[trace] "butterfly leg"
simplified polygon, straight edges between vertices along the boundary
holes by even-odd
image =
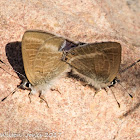
[[[30,92],[28,95],[28,97],[31,104],[31,97],[32,93]]]
[[[58,89],[58,88],[53,87],[52,86],[51,91],[57,91],[60,95],[61,93]]]
[[[48,108],[49,108],[48,102],[47,101],[44,95],[43,96],[43,92],[40,92],[39,97],[39,98],[45,102]]]
[[[31,96],[35,94],[36,92],[36,91],[32,89],[32,91],[31,89],[28,95],[30,103],[31,103]],[[30,86],[29,86],[30,88],[32,87]]]
[[[101,91],[102,89],[101,88],[97,90],[94,95],[93,98],[95,98],[95,95]]]

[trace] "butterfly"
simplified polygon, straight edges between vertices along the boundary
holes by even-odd
[[[43,96],[51,87],[55,82],[58,79],[62,76],[66,74],[67,71],[69,71],[68,65],[62,61],[61,62],[62,53],[64,53],[60,50],[65,47],[67,43],[66,39],[57,36],[50,33],[49,33],[42,31],[30,30],[32,31],[26,31],[23,36],[22,41],[21,48],[22,46],[22,57],[26,76],[23,81],[19,88],[27,89],[31,91],[29,95],[34,94],[38,92],[40,93],[40,98],[44,100],[47,103]]]
[[[75,75],[77,75],[83,79],[89,84],[93,86],[97,89],[105,88],[106,87],[110,85],[111,83],[115,78],[118,72],[120,66],[121,60],[121,46],[119,43],[115,42],[101,42],[103,43],[99,43],[89,44],[79,45],[78,47],[70,49],[69,51],[65,51],[62,58],[64,58],[62,60],[69,64],[72,70],[72,74]]]

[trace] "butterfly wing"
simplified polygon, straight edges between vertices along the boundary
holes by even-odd
[[[29,81],[33,86],[40,85],[47,83],[48,83],[59,75],[66,70],[67,66],[68,65],[61,61],[62,54],[63,53],[58,50],[65,44],[65,39],[56,36],[49,33],[44,32],[40,31],[26,31],[24,35],[22,41],[22,54],[25,72],[27,77]]]
[[[70,50],[67,55],[67,63],[69,63],[73,70],[73,72],[81,77],[90,84],[96,87],[97,88],[101,88],[107,86],[116,76],[119,69],[120,64],[121,60],[121,46],[119,43],[113,42],[104,42],[102,43],[88,44],[77,47]]]

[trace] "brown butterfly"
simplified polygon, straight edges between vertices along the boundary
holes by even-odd
[[[40,94],[40,98],[44,100],[45,101],[43,96],[42,96],[53,84],[54,86],[55,81],[65,74],[66,72],[70,71],[69,68],[68,64],[61,61],[62,56],[63,52],[61,50],[65,47],[67,43],[66,39],[57,36],[43,31],[38,31],[32,30],[34,31],[26,31],[23,36],[22,41],[22,55],[25,73],[27,78],[24,78],[24,79],[23,83],[18,87],[20,88],[27,89],[31,90],[30,94],[33,94],[39,92]]]
[[[71,66],[72,70],[72,72],[75,76],[75,74],[82,78],[89,84],[93,86],[97,89],[103,88],[109,86],[112,81],[113,81],[117,74],[120,66],[121,60],[121,46],[119,43],[115,42],[103,42],[101,43],[89,44],[79,45],[78,47],[70,49],[69,51],[65,51],[63,55],[63,61],[64,61]]]

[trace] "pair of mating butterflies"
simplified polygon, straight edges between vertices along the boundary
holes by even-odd
[[[43,94],[52,86],[57,79],[66,73],[72,70],[72,73],[82,78],[89,84],[93,86],[97,89],[103,88],[109,86],[110,84],[116,76],[118,72],[121,61],[121,45],[116,42],[105,42],[101,43],[89,44],[78,45],[68,50],[65,49],[67,45],[67,40],[61,37],[48,33],[40,31],[26,31],[23,36],[22,41],[22,54],[25,72],[28,80],[30,82],[29,87],[31,89],[31,93],[39,92]],[[26,81],[25,84],[26,86]]]

